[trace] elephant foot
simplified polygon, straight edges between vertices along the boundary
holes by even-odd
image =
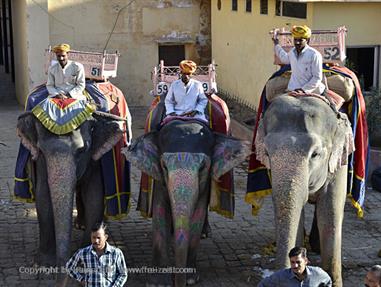
[[[165,273],[163,274],[151,274],[149,280],[150,281],[146,283],[146,287],[172,287],[173,285],[173,281],[172,274],[170,273]]]
[[[190,273],[192,274],[187,274],[186,283],[189,286],[194,285],[198,283],[200,279],[200,277],[198,273]]]
[[[201,239],[204,239],[210,237],[211,233],[211,228],[209,224],[209,223],[205,224],[204,224],[201,234]]]

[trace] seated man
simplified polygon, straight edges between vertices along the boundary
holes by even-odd
[[[302,247],[295,247],[289,251],[289,256],[291,268],[281,270],[274,273],[270,276],[263,279],[258,285],[258,287],[268,287],[291,286],[298,286],[321,287],[332,287],[332,282],[330,277],[324,270],[319,267],[307,266],[308,262],[307,253],[306,249]]]
[[[323,77],[322,66],[322,55],[316,50],[308,45],[311,37],[311,30],[306,26],[293,26],[291,32],[294,39],[294,47],[287,54],[279,44],[278,39],[272,38],[275,46],[275,54],[283,64],[290,64],[292,73],[287,89],[289,92],[300,93],[315,93],[321,95],[325,90],[325,86],[322,82]]]
[[[192,61],[188,60],[184,60],[179,63],[181,75],[181,79],[172,82],[165,99],[166,115],[173,116],[192,117],[203,121],[207,121],[205,117],[204,111],[207,105],[208,100],[204,93],[204,91],[201,82],[191,78],[191,75],[196,71],[197,65]]]
[[[86,98],[83,94],[85,87],[85,74],[83,65],[80,63],[68,60],[68,54],[67,54],[70,50],[70,46],[67,44],[61,44],[53,47],[53,51],[56,55],[57,60],[58,62],[49,67],[48,74],[48,78],[47,82],[46,87],[49,93],[49,97],[54,97],[62,99],[69,98],[79,99],[82,100],[86,100]]]

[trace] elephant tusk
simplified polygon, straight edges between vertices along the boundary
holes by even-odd
[[[99,111],[95,111],[92,113],[100,116],[105,117],[106,117],[120,121],[123,121],[128,122],[128,119],[114,115],[113,114]]]

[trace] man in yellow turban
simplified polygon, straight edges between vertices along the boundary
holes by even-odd
[[[83,65],[80,63],[68,60],[68,54],[70,51],[70,45],[64,43],[54,46],[52,50],[56,55],[57,62],[50,66],[48,72],[48,78],[46,86],[49,93],[49,97],[54,97],[62,99],[69,98],[73,98],[82,100],[86,100],[86,98],[83,94],[85,87],[85,74]]]
[[[184,60],[179,63],[180,71],[180,79],[172,82],[165,99],[166,115],[175,116],[180,116],[193,117],[203,121],[207,121],[205,117],[204,111],[208,102],[208,100],[204,93],[204,90],[201,82],[190,77],[196,71],[197,67],[196,63],[190,60]]]
[[[323,94],[325,90],[325,86],[322,82],[323,77],[322,66],[322,55],[316,50],[308,45],[311,37],[311,29],[304,25],[302,26],[293,26],[291,32],[294,39],[294,48],[287,53],[279,44],[278,39],[273,39],[275,47],[275,54],[283,64],[290,64],[292,73],[287,89],[289,92],[304,93],[310,93]]]

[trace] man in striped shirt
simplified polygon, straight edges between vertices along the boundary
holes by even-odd
[[[91,245],[88,246],[77,251],[70,259],[67,263],[66,266],[69,276],[80,282],[82,286],[101,287],[123,287],[128,278],[127,269],[123,254],[121,250],[107,243],[106,225],[103,223],[96,223],[92,229],[91,236]]]

